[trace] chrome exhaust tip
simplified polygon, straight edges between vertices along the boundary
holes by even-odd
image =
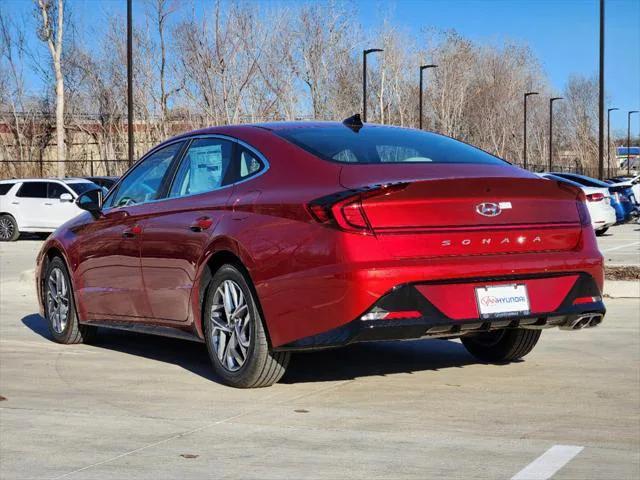
[[[603,318],[603,316],[599,314],[595,314],[597,315],[593,315],[589,322],[588,327],[594,327],[598,325],[602,322]]]
[[[589,325],[592,318],[592,316],[585,316],[587,317],[583,317],[578,323],[578,329],[587,328]]]
[[[581,315],[577,317],[567,320],[563,325],[559,325],[562,330],[579,330],[590,327],[595,318],[598,317],[600,318],[593,326],[597,325],[602,320],[602,315],[595,314],[590,314],[588,315]]]
[[[567,321],[566,323],[560,326],[561,329],[568,330],[576,330],[582,328],[581,324],[584,317],[577,317]]]
[[[589,314],[576,317],[569,320],[564,324],[560,326],[561,329],[566,330],[577,330],[585,328],[589,328],[594,327],[598,325],[602,322],[603,316],[602,314]]]

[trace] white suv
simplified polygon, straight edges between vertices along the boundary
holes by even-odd
[[[94,183],[84,179],[64,178],[66,179],[24,179],[4,180],[0,181],[0,241],[16,241],[21,232],[51,232],[68,220],[83,212],[74,202],[78,195],[86,191],[98,188]]]

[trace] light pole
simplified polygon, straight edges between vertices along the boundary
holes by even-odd
[[[128,127],[128,162],[130,167],[133,163],[134,159],[134,140],[133,117],[133,71],[132,48],[132,0],[127,0],[127,105]]]
[[[423,70],[430,68],[437,68],[437,65],[433,64],[425,65],[420,66],[419,90],[419,129],[422,130],[423,128]]]
[[[534,95],[538,95],[538,92],[526,92],[524,95],[524,108],[523,131],[523,163],[524,169],[527,169],[527,110],[527,97]]]
[[[367,49],[363,50],[363,110],[363,114],[362,118],[363,122],[367,122],[367,55],[371,53],[377,52],[381,52],[384,50],[375,48],[373,49]]]
[[[604,75],[605,61],[605,4],[604,0],[600,0],[600,20],[599,65],[599,81],[598,134],[598,178],[602,181],[604,174],[604,113],[605,103],[604,99],[605,81]]]
[[[611,177],[610,164],[610,114],[612,111],[616,111],[620,109],[617,108],[611,108],[607,109],[607,177]]]
[[[549,104],[549,150],[548,169],[550,173],[552,170],[553,146],[553,103],[558,100],[562,100],[562,97],[551,97]]]
[[[628,114],[628,122],[627,143],[627,174],[629,177],[630,173],[631,156],[630,151],[630,129],[631,115],[634,113],[638,113],[638,111],[629,111]]]

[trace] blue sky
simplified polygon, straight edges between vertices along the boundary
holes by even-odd
[[[352,0],[358,12],[360,22],[365,30],[377,27],[385,14],[390,15],[394,24],[418,36],[424,28],[453,29],[472,40],[495,43],[505,39],[527,42],[541,62],[555,89],[561,90],[570,74],[592,75],[598,71],[599,0],[399,0],[387,2],[376,0]],[[623,111],[640,109],[640,0],[606,0],[606,63],[605,76],[608,105],[618,107]],[[125,12],[126,0],[72,0],[73,14],[76,20],[81,20],[86,32],[100,28],[102,15],[106,10]],[[33,3],[28,0],[3,0],[16,15],[30,13]],[[618,131],[626,130],[626,113],[612,112],[612,129]],[[297,0],[253,0],[267,3],[287,4]],[[134,14],[143,0],[134,0]],[[632,128],[638,131],[637,115]],[[201,8],[202,0],[192,0]]]

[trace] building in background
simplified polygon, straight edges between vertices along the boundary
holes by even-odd
[[[623,169],[623,170],[627,168],[628,162],[631,162],[630,169],[636,171],[640,170],[640,147],[617,147],[616,151],[617,151],[616,159],[617,159],[619,167]]]

